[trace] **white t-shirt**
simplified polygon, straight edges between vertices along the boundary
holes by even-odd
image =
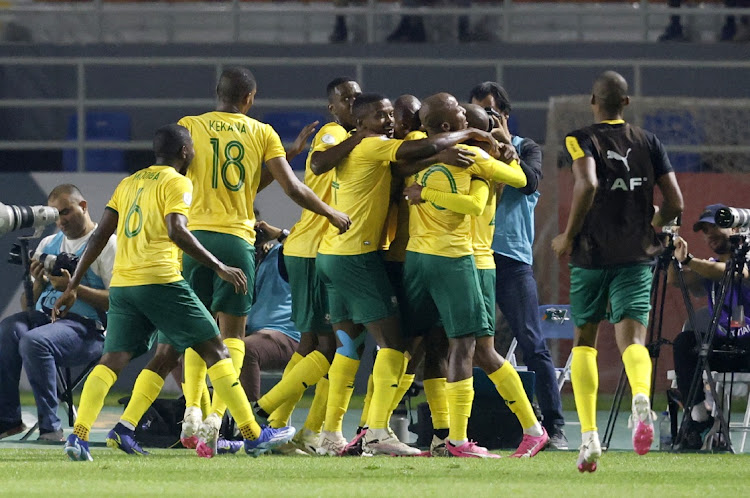
[[[108,289],[111,281],[116,249],[116,236],[114,233],[110,238],[105,247],[90,268],[94,273],[102,279],[105,288]],[[94,229],[84,236],[77,239],[70,239],[64,236],[59,252],[64,252],[76,254],[90,239],[97,225],[96,223]],[[53,234],[42,239],[34,253],[45,253],[44,249],[52,240],[57,234]]]

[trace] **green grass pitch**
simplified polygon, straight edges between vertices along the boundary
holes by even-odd
[[[241,454],[204,460],[187,450],[156,450],[148,457],[134,457],[101,448],[93,448],[94,462],[70,462],[59,449],[0,449],[0,494],[12,496],[52,495],[229,496],[251,495],[258,497],[311,496],[331,497],[336,496],[434,496],[468,498],[531,496],[539,497],[578,496],[612,497],[744,496],[750,488],[750,458],[746,455],[673,454],[654,452],[642,457],[630,452],[611,452],[603,455],[599,470],[592,474],[581,474],[575,469],[576,452],[545,452],[530,460],[503,459],[487,460],[436,458],[327,458],[264,456],[256,459]]]

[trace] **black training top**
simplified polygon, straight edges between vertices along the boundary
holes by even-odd
[[[588,155],[595,160],[598,186],[592,206],[587,214],[582,228],[574,241],[571,261],[573,265],[586,268],[598,268],[649,261],[663,249],[651,224],[654,213],[653,196],[655,180],[673,170],[663,145],[654,134],[619,120],[595,124],[572,132],[566,136],[566,150],[572,161]]]

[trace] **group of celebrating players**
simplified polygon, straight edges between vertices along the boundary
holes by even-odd
[[[449,93],[438,93],[421,101],[407,94],[392,103],[383,95],[362,92],[356,80],[336,78],[326,88],[333,121],[322,126],[312,140],[303,184],[287,164],[296,151],[286,152],[272,127],[246,116],[255,98],[256,82],[249,69],[225,68],[217,85],[217,110],[159,128],[154,139],[155,164],[123,180],[115,191],[71,281],[53,310],[60,316],[70,307],[83,274],[111,235],[117,233],[118,246],[110,292],[110,306],[104,355],[85,383],[76,425],[64,448],[72,460],[91,460],[87,436],[120,369],[157,339],[156,354],[135,381],[132,398],[121,419],[108,435],[108,445],[132,453],[144,453],[133,436],[136,425],[162,388],[164,377],[184,359],[184,393],[186,405],[180,441],[203,457],[244,449],[255,456],[284,446],[324,455],[377,455],[500,458],[466,437],[474,396],[472,366],[484,369],[523,428],[523,439],[512,457],[533,457],[549,443],[548,431],[540,424],[514,367],[495,351],[494,339],[496,277],[492,246],[497,227],[509,220],[496,218],[498,196],[534,193],[540,175],[519,158],[519,144],[508,130],[508,114],[484,110],[493,107],[492,92],[472,92],[472,103],[462,105]],[[237,379],[243,360],[246,317],[252,303],[255,227],[253,206],[257,192],[275,180],[304,211],[283,244],[283,259],[292,294],[292,319],[303,338],[278,384],[251,405]],[[389,426],[390,416],[411,385],[421,364],[434,433],[429,450],[424,452],[399,440]],[[367,332],[379,346],[358,431],[350,442],[341,432]],[[288,426],[290,415],[306,389],[315,384],[315,396],[302,430]],[[220,437],[221,420],[228,407],[244,441]],[[215,391],[210,399],[206,385],[207,374]]]

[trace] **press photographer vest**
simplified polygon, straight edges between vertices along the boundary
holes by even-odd
[[[530,265],[533,263],[532,248],[535,234],[534,221],[534,210],[540,195],[538,190],[529,195],[525,195],[519,189],[505,185],[497,205],[495,218],[496,222],[492,245],[493,251],[499,254]],[[511,144],[520,152],[524,138],[513,135]]]
[[[92,306],[78,298],[75,303],[68,312],[88,318],[99,321],[106,326],[106,313],[98,311]],[[41,294],[36,304],[36,309],[42,311],[53,308],[56,301],[62,294],[62,292],[55,290],[51,284],[48,284]],[[89,268],[81,280],[81,285],[96,289],[105,289],[103,280]],[[59,255],[64,237],[63,233],[59,231],[53,238],[43,249],[44,253],[52,255]],[[87,245],[87,242],[79,250],[75,252],[76,256],[81,257]]]
[[[592,206],[586,216],[581,230],[574,240],[571,261],[573,265],[585,268],[598,268],[650,261],[664,249],[657,238],[651,223],[654,214],[653,197],[656,170],[672,171],[670,165],[654,164],[661,157],[654,149],[654,144],[644,130],[626,123],[614,124],[598,123],[579,130],[570,135],[589,138],[591,142],[591,152],[596,165],[598,184]]]

